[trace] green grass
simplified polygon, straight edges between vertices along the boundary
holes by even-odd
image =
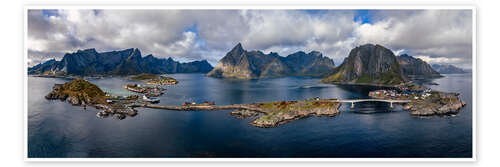
[[[76,96],[81,100],[85,99],[89,99],[94,103],[101,103],[105,102],[106,98],[107,98],[105,92],[104,92],[97,86],[85,80],[80,78],[77,78],[69,82],[63,84],[61,93],[70,96]]]
[[[132,77],[129,78],[132,80],[142,80],[155,79],[159,77],[158,75],[152,74],[138,74],[140,75],[136,75]]]

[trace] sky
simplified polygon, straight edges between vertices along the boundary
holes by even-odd
[[[405,53],[423,60],[431,64],[449,64],[468,69],[472,69],[472,49],[473,43],[472,30],[472,10],[124,10],[120,9],[90,10],[73,9],[69,10],[30,10],[28,12],[28,39],[27,43],[28,53],[28,65],[32,66],[50,59],[60,60],[67,53],[71,53],[80,49],[95,48],[99,52],[138,48],[144,56],[151,54],[156,57],[165,58],[171,57],[175,60],[183,62],[198,60],[208,60],[213,66],[230,50],[239,42],[247,50],[260,50],[265,53],[276,52],[283,57],[298,51],[309,52],[315,50],[333,59],[336,65],[340,65],[354,47],[369,43],[382,45],[390,49],[397,55]]]

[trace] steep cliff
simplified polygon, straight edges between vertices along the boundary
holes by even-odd
[[[407,77],[404,75],[398,62],[392,51],[380,45],[366,44],[351,50],[348,56],[341,65],[334,69],[332,74],[327,77],[323,78],[323,82],[329,83],[350,84],[364,84],[387,85],[395,85],[408,81]]]

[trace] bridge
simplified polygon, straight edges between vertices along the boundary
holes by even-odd
[[[411,101],[412,100],[401,100],[383,99],[355,99],[343,100],[339,99],[341,100],[336,100],[337,102],[344,103],[351,103],[351,108],[354,108],[354,103],[365,102],[383,102],[390,103],[390,107],[393,108],[393,103],[407,103]]]

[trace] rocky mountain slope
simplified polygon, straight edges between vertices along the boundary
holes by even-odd
[[[139,49],[132,49],[99,53],[94,49],[79,50],[73,53],[66,53],[63,58],[59,61],[53,59],[29,68],[28,69],[28,74],[33,75],[38,75],[61,76],[67,75],[84,76],[120,75],[131,75],[143,73],[161,74],[164,73],[206,73],[214,68],[205,60],[201,61],[195,61],[186,63],[182,63],[175,61],[171,58],[165,59],[157,58],[151,55],[142,57]]]
[[[441,75],[436,71],[427,63],[419,58],[415,58],[406,54],[401,54],[403,55],[397,56],[397,59],[402,70],[404,74],[410,77],[423,78],[430,78],[441,77]]]
[[[341,65],[334,69],[332,74],[327,77],[323,78],[323,82],[327,83],[350,84],[391,85],[399,84],[408,81],[401,68],[396,57],[392,51],[380,45],[366,44],[351,50],[348,56]]]
[[[239,43],[221,59],[213,70],[208,73],[207,76],[221,78],[252,79],[287,76],[305,76],[322,77],[328,75],[334,67],[334,61],[327,57],[324,57],[321,53],[314,51],[307,53],[301,51],[291,54],[286,57],[279,56],[278,54],[273,52],[266,54],[260,51],[247,51],[243,49],[242,45]]]

